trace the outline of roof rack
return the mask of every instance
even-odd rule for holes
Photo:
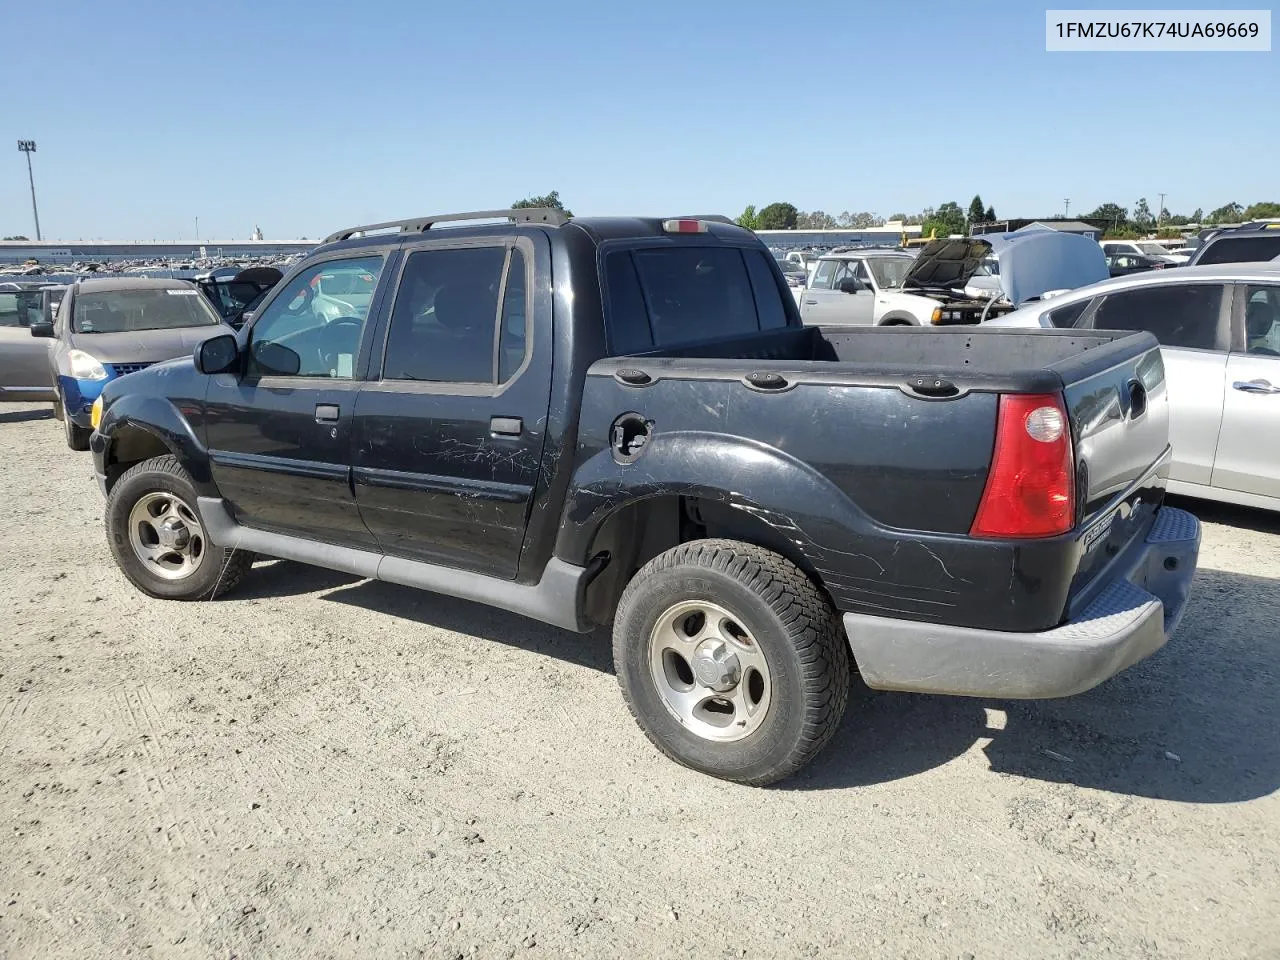
[[[507,219],[513,222],[544,223],[558,227],[570,218],[565,211],[553,208],[521,208],[457,213],[431,216],[350,227],[331,234],[323,240],[324,244],[385,231],[400,234],[425,232],[438,223],[477,220]]]

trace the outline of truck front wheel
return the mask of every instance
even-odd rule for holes
[[[110,490],[104,514],[109,545],[119,568],[136,587],[155,598],[189,600],[211,599],[235,587],[253,564],[252,553],[218,547],[208,539],[196,509],[197,496],[192,481],[174,456],[161,456],[135,465],[124,473]]]
[[[614,621],[613,654],[620,685],[632,714],[651,741],[667,756],[686,766],[723,779],[758,786],[775,782],[799,770],[821,750],[839,725],[847,701],[850,673],[846,646],[834,608],[803,572],[783,557],[755,545],[729,540],[698,540],[678,546],[656,557],[638,572],[623,592]]]

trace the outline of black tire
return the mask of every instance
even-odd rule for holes
[[[255,556],[248,552],[218,547],[205,540],[199,563],[190,574],[180,579],[167,579],[150,570],[138,555],[130,540],[129,519],[132,510],[147,494],[160,493],[169,494],[182,503],[192,514],[196,513],[197,493],[189,477],[175,457],[167,455],[136,464],[121,476],[108,495],[104,519],[110,548],[119,568],[138,589],[151,596],[164,599],[193,600],[212,599],[229,591],[239,584],[252,565]]]
[[[799,568],[779,555],[758,546],[730,540],[698,540],[673,548],[644,565],[624,590],[615,615],[613,641],[615,667],[622,691],[633,716],[652,742],[671,759],[712,776],[754,786],[768,785],[795,773],[821,751],[839,726],[847,701],[850,678],[849,657],[843,633],[831,603]],[[686,601],[706,601],[730,612],[766,660],[771,693],[763,719],[744,738],[725,742],[708,739],[680,720],[666,704],[650,658],[651,638],[660,618]]]
[[[78,427],[64,409],[62,418],[66,443],[71,450],[81,452],[89,450],[90,446],[90,439],[93,431],[88,428]]]
[[[64,417],[63,404],[59,395],[52,403],[52,413],[55,420],[62,421]]]

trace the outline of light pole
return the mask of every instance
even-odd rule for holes
[[[1159,193],[1158,196],[1160,198],[1156,221],[1157,235],[1160,228],[1162,214],[1164,207],[1164,201],[1165,193]]]
[[[39,222],[31,161],[30,157],[31,153],[36,152],[36,142],[32,140],[17,140],[19,151],[26,154],[33,209],[33,214],[37,236],[37,241],[41,241],[42,237]]]
[[[1069,216],[1069,212],[1070,198],[1064,198],[1064,219],[1067,219]]]
[[[197,215],[195,218],[195,234],[197,245],[199,245],[199,219]]]

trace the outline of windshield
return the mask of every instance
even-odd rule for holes
[[[1142,253],[1152,256],[1164,256],[1168,254],[1167,248],[1160,244],[1156,243],[1139,243],[1138,246]]]
[[[867,258],[867,263],[875,279],[877,286],[882,289],[901,287],[906,275],[914,263],[914,258],[902,257],[887,257],[885,258]]]
[[[217,315],[198,290],[190,288],[155,288],[81,293],[74,301],[73,331],[80,333],[111,333],[204,326],[220,323]]]
[[[322,272],[317,278],[317,286],[320,294],[328,296],[372,295],[376,279],[373,275],[364,270],[335,270]]]

